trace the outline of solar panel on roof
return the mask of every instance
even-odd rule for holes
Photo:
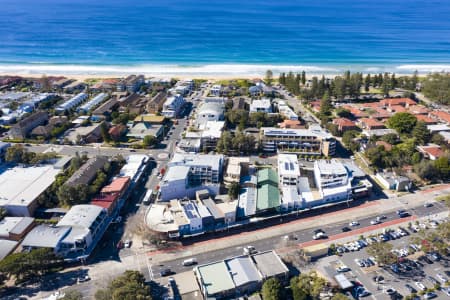
[[[287,162],[285,162],[285,170],[289,170],[289,163]]]
[[[289,164],[290,168],[290,170],[294,170],[294,165],[291,161]]]

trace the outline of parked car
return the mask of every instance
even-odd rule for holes
[[[130,240],[125,240],[124,245],[125,248],[130,248],[132,243],[132,241]]]
[[[426,290],[426,288],[424,284],[420,282],[415,282],[415,284],[418,288],[419,290],[424,291]]]
[[[429,292],[427,293],[422,297],[425,299],[432,299],[437,297],[437,294],[433,292]]]
[[[247,246],[243,248],[243,251],[244,255],[250,255],[256,253],[257,253],[257,252],[254,246]]]
[[[396,294],[396,290],[393,288],[388,288],[384,290],[385,293],[389,295]]]
[[[88,275],[85,275],[80,277],[77,279],[78,284],[79,283],[81,283],[89,281],[91,279]]]
[[[336,271],[339,273],[346,272],[350,271],[350,268],[346,267],[348,266],[342,265],[338,267],[337,266]]]
[[[442,274],[438,273],[437,272],[436,276],[442,283],[446,283],[448,280],[449,279]]]
[[[163,277],[168,276],[173,274],[173,273],[170,268],[164,268],[166,269],[162,269],[160,272],[160,275]]]
[[[409,284],[405,284],[405,286],[408,290],[410,293],[417,293],[417,290]]]

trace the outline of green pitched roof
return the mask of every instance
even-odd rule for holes
[[[275,184],[276,186],[278,183],[278,176],[277,172],[272,169],[268,168],[265,168],[258,171],[258,185],[259,183],[263,184],[269,182],[271,182]]]
[[[264,184],[258,188],[257,191],[257,200],[256,207],[257,205],[257,210],[264,210],[278,207],[280,204],[280,196],[279,191],[277,187],[271,184]]]

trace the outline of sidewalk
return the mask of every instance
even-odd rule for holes
[[[420,191],[420,192],[401,197],[378,200],[369,202],[359,206],[330,213],[298,220],[263,229],[238,234],[226,237],[204,241],[185,247],[180,247],[152,252],[146,253],[151,257],[153,262],[162,262],[191,256],[194,254],[198,254],[246,244],[250,244],[255,241],[283,235],[302,229],[311,229],[339,222],[348,222],[357,218],[364,218],[404,208],[409,209],[416,206],[421,205],[431,200],[428,191]],[[450,184],[438,190],[442,192],[449,192]]]

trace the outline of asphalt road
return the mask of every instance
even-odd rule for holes
[[[241,246],[227,248],[215,251],[194,255],[199,264],[222,260],[226,258],[243,254],[243,247],[248,245],[239,245]],[[163,269],[168,268],[177,273],[186,271],[193,267],[186,267],[182,266],[182,263],[185,258],[165,262],[161,264],[151,265],[152,274],[149,274],[149,270],[143,269],[142,272],[151,279],[154,279],[160,277],[159,272]],[[274,249],[278,246],[282,245],[282,240],[284,236],[279,236],[260,240],[251,244],[259,251],[265,251]],[[430,207],[419,206],[409,212],[418,217],[422,217],[442,212],[444,208],[441,203],[434,203],[434,205]],[[341,222],[327,225],[320,228],[329,236],[342,233],[342,227],[348,226],[348,223]],[[296,242],[301,243],[312,240],[313,230],[310,229],[306,230],[301,230],[291,233],[297,238]],[[354,228],[361,228],[371,226],[370,221],[376,217],[376,215],[372,217],[361,219],[356,219],[361,224]],[[385,213],[386,219],[382,222],[398,219],[396,212],[391,212]]]

